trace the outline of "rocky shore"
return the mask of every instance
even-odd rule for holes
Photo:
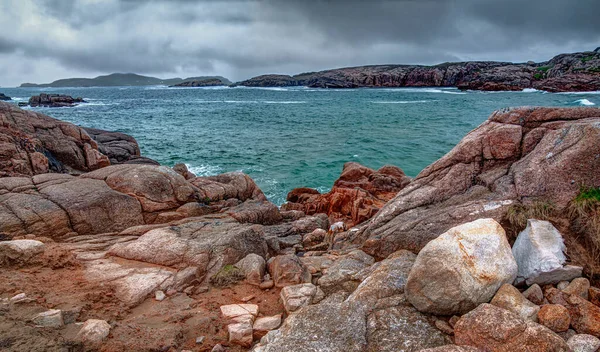
[[[238,172],[198,178],[183,165],[165,167],[141,156],[135,138],[121,133],[84,128],[0,102],[0,347],[10,351],[447,351],[597,351],[600,346],[600,241],[598,223],[600,204],[600,108],[519,108],[496,111],[487,121],[468,134],[454,149],[411,179],[394,165],[375,170],[348,162],[330,192],[323,194],[308,188],[292,190],[281,209],[272,204],[249,176]]]
[[[12,100],[12,98],[2,93],[0,93],[0,101],[8,101]]]
[[[521,63],[494,62],[493,61],[446,63],[433,66],[407,65],[378,65],[344,68],[299,74],[294,76],[280,75],[263,75],[235,84],[240,86],[263,87],[305,86],[319,88],[397,87],[455,87],[466,90],[501,91],[511,91],[527,89],[535,89],[553,92],[586,91],[600,91],[600,53],[597,49],[594,51],[559,55],[548,61],[537,63],[533,62]]]
[[[31,97],[28,102],[28,105],[32,107],[71,107],[76,105],[79,103],[84,103],[85,101],[80,97],[74,98],[68,95],[42,93],[39,95]]]
[[[168,86],[171,87],[202,87],[219,86],[223,86],[227,84],[221,80],[217,78],[210,78],[208,79],[187,81],[173,85]]]

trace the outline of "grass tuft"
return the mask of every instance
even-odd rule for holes
[[[528,218],[529,219],[548,220],[554,215],[556,209],[553,203],[546,201],[537,201],[527,205],[519,204],[515,204],[510,206],[507,211],[507,219],[516,234],[526,228]]]
[[[245,276],[242,270],[233,265],[226,265],[218,271],[212,278],[211,276],[210,282],[213,286],[220,287],[225,287],[230,286],[238,282],[244,280]]]
[[[568,209],[568,215],[571,221],[571,226],[576,233],[578,233],[581,238],[596,262],[600,262],[600,188],[583,186],[580,190],[579,194],[570,202]]]

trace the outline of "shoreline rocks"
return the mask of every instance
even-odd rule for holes
[[[2,93],[0,93],[0,101],[8,101],[12,100],[12,98]]]
[[[464,90],[505,91],[518,91],[529,88],[554,92],[585,91],[600,91],[600,53],[596,51],[583,52],[558,55],[548,61],[538,63],[532,62],[525,63],[487,62],[476,61],[470,62],[444,63],[432,66],[410,65],[375,65],[334,69],[317,72],[302,73],[294,76],[280,75],[262,75],[234,84],[252,87],[270,87],[303,86],[314,88],[334,88],[339,89],[365,87],[455,87]]]

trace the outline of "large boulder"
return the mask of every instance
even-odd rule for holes
[[[376,171],[354,162],[349,162],[344,165],[340,178],[336,180],[331,191],[325,194],[321,194],[317,191],[309,188],[298,188],[291,191],[286,198],[288,202],[282,206],[282,210],[300,210],[307,214],[327,213],[334,222],[343,221],[351,226],[358,224],[372,217],[383,205],[397,194],[403,188],[410,183],[410,178],[399,168],[392,166],[385,166]]]
[[[42,242],[36,240],[25,239],[21,240],[5,241],[0,242],[0,266],[16,263],[21,264],[27,263],[38,255],[44,252],[45,246]]]
[[[71,107],[79,103],[86,102],[80,97],[73,98],[72,96],[59,94],[52,94],[42,93],[39,95],[30,97],[28,104],[32,107],[36,107],[40,106],[45,107]]]
[[[486,351],[558,351],[565,352],[570,351],[565,341],[559,336],[546,327],[522,318],[504,309],[488,304],[483,304],[461,317],[454,327],[455,339],[455,344],[476,347]]]
[[[97,143],[81,128],[70,123],[57,120],[40,113],[20,109],[14,105],[0,102],[0,176],[17,176],[32,175],[50,172],[73,172],[77,173],[91,171],[111,164],[108,157],[99,151]]]
[[[190,183],[199,189],[199,197],[208,202],[212,202],[234,198],[243,202],[250,199],[264,201],[266,198],[261,190],[249,176],[240,172],[230,172],[223,174],[214,176],[200,177],[189,179]]]
[[[506,283],[512,283],[516,277],[517,267],[503,229],[494,219],[480,219],[451,229],[426,245],[418,255],[409,275],[405,290],[407,298],[419,311],[442,315],[463,314],[483,303],[489,302],[499,288]]]
[[[424,169],[411,183],[403,189],[354,235],[354,242],[363,246],[363,250],[372,255],[382,258],[399,249],[406,249],[417,252],[433,239],[453,226],[484,217],[502,221],[511,205],[528,204],[539,200],[554,203],[557,209],[563,209],[579,193],[579,185],[600,186],[600,158],[596,157],[600,146],[600,108],[531,108],[501,109],[492,114],[489,119],[462,139],[460,143],[440,159]]]
[[[324,275],[318,279],[318,284],[324,292],[329,293],[335,292],[341,290],[345,290],[351,292],[360,284],[360,280],[354,277],[362,270],[370,266],[374,263],[374,258],[360,250],[355,250],[336,259],[334,263],[324,270]]]
[[[536,322],[538,321],[538,312],[540,311],[540,307],[526,299],[517,288],[509,284],[504,284],[499,289],[490,303],[491,304],[510,311],[517,315],[523,319],[527,319]]]
[[[276,287],[282,287],[304,283],[311,283],[311,276],[306,267],[295,254],[289,254],[287,255],[280,255],[272,258],[267,262],[269,272],[274,282]]]
[[[566,250],[561,233],[549,222],[531,219],[527,221],[527,227],[518,236],[513,246],[512,251],[518,265],[517,283],[525,281],[529,285],[536,283],[540,285],[551,284],[555,284],[561,281],[569,281],[582,275],[582,267],[564,266],[566,259],[565,253]]]
[[[83,128],[98,145],[98,150],[109,158],[111,164],[131,163],[140,164],[144,164],[159,165],[157,161],[140,156],[140,149],[137,142],[133,137],[123,133],[107,131],[99,129],[83,127]]]

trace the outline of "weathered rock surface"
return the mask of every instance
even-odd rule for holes
[[[576,277],[581,276],[581,269],[575,269],[570,266],[564,267],[566,257],[564,253],[566,250],[562,236],[559,232],[550,222],[531,219],[527,221],[527,227],[518,236],[513,246],[512,251],[519,268],[516,282],[521,282],[525,281],[529,285],[536,283],[541,285],[550,284],[555,284],[564,280],[569,281]]]
[[[352,226],[360,223],[372,217],[385,203],[391,199],[402,189],[410,183],[410,178],[399,168],[392,166],[385,166],[376,171],[354,162],[349,162],[344,165],[341,176],[335,183],[331,191],[325,194],[321,194],[315,190],[307,188],[298,188],[291,191],[286,198],[288,202],[282,206],[282,210],[300,210],[307,214],[326,213],[332,222],[343,221]]]
[[[0,102],[0,176],[28,176],[50,172],[84,172],[94,170],[109,165],[109,159],[99,151],[97,143],[81,128],[70,123],[57,120],[42,114],[20,109],[14,105]]]
[[[311,283],[304,283],[295,285],[287,286],[282,289],[280,295],[285,309],[288,314],[296,311],[299,309],[312,303],[314,298],[317,293],[317,287]]]
[[[134,241],[122,244],[116,244],[111,248],[109,253],[123,258],[172,267],[183,268],[189,266],[194,266],[198,268],[197,276],[209,278],[224,266],[234,264],[251,253],[264,257],[267,253],[267,246],[262,234],[262,227],[255,225],[241,225],[232,219],[223,218],[221,219],[201,219],[179,225],[152,230],[144,234]]]
[[[318,284],[325,293],[332,293],[341,290],[345,290],[351,293],[360,284],[360,280],[353,277],[356,275],[362,270],[370,266],[374,263],[374,258],[360,250],[355,250],[339,258],[330,266],[324,270],[324,275],[318,279]]]
[[[590,108],[517,108],[497,111],[487,121],[471,132],[454,148],[446,155],[423,170],[408,186],[403,189],[354,235],[354,242],[362,245],[366,253],[382,258],[399,249],[418,251],[438,235],[459,224],[485,217],[501,221],[506,218],[508,207],[515,204],[530,204],[538,199],[554,203],[557,209],[563,209],[578,193],[580,184],[600,186],[600,159],[597,152],[600,148],[600,109]]]
[[[243,202],[249,199],[264,201],[266,198],[261,190],[249,176],[240,172],[232,172],[214,176],[193,178],[188,181],[200,190],[200,199],[212,202],[234,198]]]
[[[0,101],[8,101],[12,100],[11,97],[4,95],[6,94],[0,93]]]
[[[264,276],[266,267],[266,263],[265,259],[261,256],[255,253],[251,253],[236,263],[235,266],[241,269],[245,276],[246,281],[251,284],[256,285],[260,285]]]
[[[481,304],[480,306],[461,317],[454,327],[456,344],[476,347],[486,351],[569,351],[567,344],[562,338],[543,326],[527,320],[522,319],[515,314],[501,308],[488,304]]]
[[[503,229],[497,222],[491,219],[480,219],[451,229],[426,245],[419,253],[409,275],[406,287],[406,297],[419,311],[442,315],[462,314],[472,310],[480,304],[488,302],[503,284],[513,282],[517,272],[517,267]]]
[[[544,297],[543,292],[541,288],[538,284],[534,284],[527,289],[522,293],[524,297],[533,303],[537,305],[542,305],[543,303]]]
[[[568,294],[576,295],[588,301],[589,296],[590,284],[589,279],[580,277],[575,279],[565,288],[562,291]]]
[[[81,103],[86,102],[80,97],[74,98],[68,95],[42,93],[37,96],[33,96],[29,99],[28,104],[33,107],[39,107],[37,106],[48,107],[70,107],[76,105],[77,103]]]
[[[40,313],[33,317],[32,322],[36,325],[41,327],[56,328],[61,328],[64,324],[63,320],[62,311],[56,309],[52,309],[47,311]]]

